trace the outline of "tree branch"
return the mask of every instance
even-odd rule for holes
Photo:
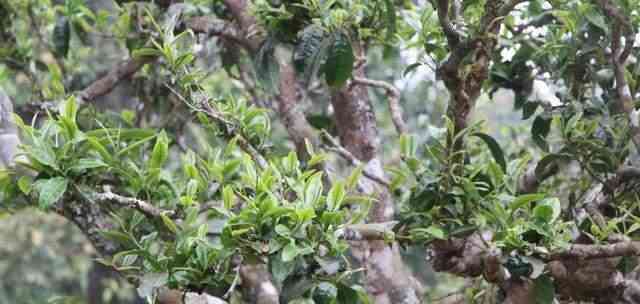
[[[448,43],[450,49],[455,49],[458,45],[462,39],[461,33],[457,32],[455,28],[450,19],[449,11],[450,7],[449,0],[436,0],[436,7],[439,21],[444,33]]]
[[[119,63],[104,76],[95,81],[77,95],[80,102],[90,102],[99,97],[108,93],[116,87],[121,81],[130,77],[146,64],[155,60],[155,57],[143,57],[139,58],[130,58]]]
[[[247,5],[248,7],[247,0],[224,0],[224,4],[231,12],[238,24],[238,26],[242,33],[243,38],[247,41],[249,46],[251,50],[255,51],[259,49],[260,43],[260,39],[251,39],[248,37],[252,36],[252,31],[255,30],[256,25],[256,21],[254,17],[248,12]]]
[[[357,158],[349,151],[340,145],[340,143],[327,132],[322,129],[321,134],[323,137],[330,144],[327,147],[327,149],[336,153],[348,161],[351,165],[356,166],[361,166],[362,162]],[[390,187],[390,182],[383,177],[381,177],[370,171],[365,167],[363,167],[363,175],[372,180],[386,187]]]
[[[594,0],[607,17],[611,20],[611,55],[610,60],[614,70],[617,94],[619,99],[614,110],[615,112],[624,113],[628,116],[630,123],[632,135],[632,139],[636,147],[640,149],[640,126],[634,124],[633,115],[637,115],[634,110],[634,100],[629,86],[625,78],[626,66],[627,60],[632,50],[635,39],[635,30],[628,16],[623,13],[620,9],[608,0]],[[622,41],[623,33],[625,38],[624,48],[622,45]]]
[[[596,259],[616,257],[627,256],[640,256],[640,241],[626,241],[610,244],[575,244],[571,245],[565,250],[554,252],[549,255],[548,260],[579,259],[583,260],[592,259]]]
[[[191,18],[185,22],[186,27],[192,30],[196,33],[201,33],[210,36],[217,36],[232,42],[246,49],[250,50],[252,46],[248,41],[239,37],[235,30],[228,22],[209,16],[199,16]]]
[[[389,110],[391,114],[392,120],[397,131],[400,135],[405,134],[408,132],[406,124],[403,119],[403,113],[402,108],[399,101],[400,95],[400,91],[396,87],[389,83],[382,81],[377,80],[373,80],[362,77],[354,77],[352,81],[356,84],[365,85],[378,88],[381,88],[385,90],[388,100]]]
[[[116,194],[112,192],[110,186],[105,186],[104,189],[105,192],[101,193],[96,193],[94,199],[98,201],[109,202],[114,203],[122,207],[138,210],[142,213],[147,217],[152,219],[157,218],[164,214],[170,217],[176,213],[172,210],[163,210],[158,208],[147,202],[135,198],[127,197]]]

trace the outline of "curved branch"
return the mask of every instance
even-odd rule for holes
[[[119,63],[104,76],[96,80],[77,95],[79,102],[89,102],[112,91],[121,81],[130,77],[139,70],[146,64],[155,60],[155,57],[142,57],[140,58],[130,58]]]
[[[353,77],[353,83],[363,85],[384,89],[388,98],[389,110],[391,114],[392,120],[397,131],[400,135],[405,134],[408,132],[406,124],[403,119],[403,113],[402,108],[399,101],[400,97],[400,91],[396,87],[391,84],[384,81],[374,80],[369,79],[362,77]]]

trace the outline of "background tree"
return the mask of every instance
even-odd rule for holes
[[[101,257],[98,261],[136,285],[139,296],[156,302],[343,303],[420,303],[434,298],[418,276],[427,267],[465,279],[461,291],[437,300],[453,302],[550,303],[554,302],[635,303],[640,301],[638,166],[639,125],[637,37],[640,4],[635,1],[390,1],[334,0],[269,1],[261,0],[118,2],[95,8],[74,0],[61,2],[8,0],[0,3],[2,83],[7,93],[0,94],[1,207],[9,213],[29,205],[63,216],[80,229]],[[509,94],[531,133],[518,136],[523,127],[504,128],[507,136],[489,136],[487,124],[472,117],[477,104]],[[430,69],[436,76],[423,85],[446,92],[446,114],[439,118],[433,104],[427,122],[417,109],[425,109],[422,93],[403,78],[419,69]],[[124,52],[127,57],[97,76],[83,64]],[[424,252],[429,263],[409,263],[403,252]],[[118,87],[117,101],[103,100]],[[418,51],[416,62],[403,62]]]

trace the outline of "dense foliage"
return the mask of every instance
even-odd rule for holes
[[[530,0],[424,1],[360,0],[97,1],[3,0],[0,4],[0,84],[7,94],[0,91],[0,209],[8,214],[29,206],[61,215],[79,228],[101,256],[98,260],[137,286],[138,294],[150,302],[169,303],[172,293],[186,303],[369,303],[421,303],[434,298],[413,275],[428,267],[420,263],[409,270],[401,255],[405,248],[420,248],[433,270],[465,278],[463,289],[439,300],[464,302],[543,303],[587,301],[597,303],[640,303],[640,209],[638,187],[640,179],[640,71],[639,48],[640,2],[630,0],[558,1]],[[494,98],[495,106],[505,105],[505,94],[527,128],[499,124],[507,135],[488,132],[487,123],[473,118],[475,105]],[[406,79],[414,73],[429,79],[416,85],[446,92],[447,109],[441,118],[418,89],[406,89]],[[82,64],[109,55],[109,49],[92,49],[105,41],[128,58],[119,63],[103,62],[109,70],[99,76]],[[428,123],[413,107],[429,110]],[[109,106],[108,94],[124,99]],[[115,96],[117,86],[128,86],[128,91]],[[370,96],[367,87],[385,94]]]

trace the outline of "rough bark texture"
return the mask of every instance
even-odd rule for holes
[[[0,168],[4,167],[8,167],[12,164],[14,156],[17,152],[17,148],[20,142],[18,136],[16,127],[12,120],[13,106],[10,99],[0,87]]]
[[[312,127],[306,119],[305,115],[300,108],[298,101],[300,100],[297,92],[298,84],[295,71],[291,63],[285,62],[280,64],[280,75],[279,92],[276,98],[278,102],[277,109],[280,119],[285,127],[291,140],[295,144],[298,157],[302,159],[307,159],[308,155],[306,149],[306,141],[316,147],[320,145],[318,136]]]
[[[376,176],[385,177],[381,161],[377,158],[378,140],[378,133],[374,111],[366,87],[352,84],[333,92],[331,100],[333,107],[339,137],[343,147],[364,164],[369,172],[374,172]],[[419,299],[421,295],[417,284],[401,260],[398,244],[387,244],[383,241],[379,241],[358,242],[353,246],[354,254],[366,268],[366,289],[374,298],[375,303],[420,303]],[[386,222],[392,220],[394,215],[393,201],[388,189],[371,179],[364,177],[359,180],[359,188],[364,194],[376,196],[378,200],[372,207],[369,216],[369,222]],[[364,77],[364,70],[362,66],[355,72],[358,77]]]

